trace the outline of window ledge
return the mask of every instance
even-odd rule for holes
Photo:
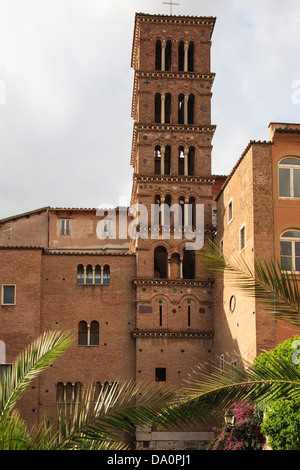
[[[293,200],[297,201],[300,201],[300,197],[287,197],[279,196],[279,200],[287,200],[291,201]]]
[[[111,284],[86,284],[76,283],[77,286],[84,287],[99,287],[108,286]]]

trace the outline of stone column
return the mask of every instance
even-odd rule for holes
[[[188,124],[188,97],[189,99],[188,95],[185,95],[184,98],[184,123],[185,125]]]
[[[186,197],[185,199],[184,210],[184,225],[187,226],[189,225],[189,198]]]
[[[164,175],[165,173],[165,148],[163,145],[161,148],[161,175]]]
[[[184,47],[184,71],[187,72],[188,70],[188,50],[189,46],[188,42],[185,42]]]
[[[165,94],[161,94],[161,123],[165,123]]]
[[[187,176],[188,174],[188,148],[185,148],[184,151],[184,175]]]
[[[165,54],[166,46],[166,42],[164,39],[162,42],[162,47],[161,64],[161,71],[165,71]]]
[[[165,218],[164,210],[165,196],[162,196],[161,199],[161,224],[162,228],[164,226]]]

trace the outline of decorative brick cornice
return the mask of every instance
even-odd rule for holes
[[[209,27],[209,40],[210,42],[216,19],[215,17],[178,16],[172,15],[155,15],[140,13],[136,13],[135,20],[134,31],[134,35],[132,48],[131,61],[131,65],[133,68],[136,66],[136,62],[138,46],[138,42],[140,35],[140,24],[143,23],[168,24],[179,25],[187,25],[185,26],[193,25]],[[203,40],[207,42],[207,39]]]
[[[203,280],[197,279],[160,279],[162,278],[155,279],[151,279],[134,279],[133,284],[135,287],[140,286],[150,285],[163,286],[177,286],[200,287],[214,287],[214,279],[207,279]]]
[[[134,174],[133,179],[138,183],[163,183],[167,182],[174,183],[190,183],[192,182],[199,183],[214,184],[214,177],[208,176],[196,176],[174,175],[146,175]]]
[[[153,124],[138,123],[134,123],[133,131],[132,144],[131,158],[130,165],[134,166],[137,144],[137,136],[138,132],[155,132],[153,133],[164,132],[185,133],[210,134],[210,139],[212,139],[216,129],[216,125],[210,125],[206,126],[187,124],[188,125],[178,124],[163,124],[159,123]],[[203,143],[206,147],[207,145],[211,146],[210,141],[209,144]]]
[[[72,249],[59,249],[50,249],[44,250],[45,254],[50,255],[56,255],[79,256],[135,256],[135,254],[130,252],[128,248],[121,251],[116,248],[115,250],[110,248],[109,251],[105,249],[101,250],[97,249],[76,249],[78,250]]]
[[[213,337],[213,331],[170,331],[148,330],[135,330],[131,333],[133,338],[149,338],[153,339],[154,338],[158,339],[163,338],[171,338],[192,339],[207,339]]]
[[[134,117],[136,109],[136,97],[138,88],[138,84],[139,80],[145,79],[150,80],[148,79],[160,80],[158,79],[170,80],[168,79],[184,80],[186,83],[186,80],[193,80],[210,81],[210,88],[212,87],[215,77],[215,73],[207,74],[201,74],[193,72],[180,72],[160,71],[150,72],[136,71],[134,77],[133,93],[132,98],[132,102],[131,117]],[[209,94],[211,97],[211,91],[202,93],[201,95]]]
[[[174,175],[147,175],[133,174],[133,180],[131,198],[131,204],[133,204],[136,198],[137,186],[140,184],[161,184],[165,183],[176,184],[184,183],[193,184],[191,183],[200,184],[213,185],[215,181],[214,177],[208,176],[196,176]],[[212,196],[201,195],[203,197],[211,199]]]

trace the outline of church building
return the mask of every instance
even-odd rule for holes
[[[213,175],[211,170],[213,139],[216,126],[211,123],[211,103],[214,74],[211,70],[211,47],[215,18],[147,14],[137,13],[135,17],[131,64],[134,76],[131,116],[134,120],[130,163],[133,169],[133,177],[130,208],[66,208],[46,207],[0,220],[0,370],[3,374],[20,352],[43,332],[55,329],[72,331],[78,339],[25,393],[20,402],[22,415],[30,425],[37,424],[45,412],[55,415],[57,401],[63,397],[70,402],[81,388],[92,383],[99,389],[119,380],[156,381],[181,385],[195,365],[214,361],[224,367],[225,362],[241,366],[250,361],[263,349],[270,349],[285,337],[282,329],[271,317],[266,317],[254,301],[250,302],[240,293],[220,281],[216,282],[211,272],[205,271],[196,254],[207,240],[214,240],[229,254],[236,252],[253,256],[268,252],[300,267],[300,125],[271,123],[269,142],[251,142],[229,176]],[[149,429],[137,432],[135,446],[140,449],[201,449],[214,437],[211,428],[157,433]]]

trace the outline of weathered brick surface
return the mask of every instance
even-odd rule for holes
[[[218,227],[216,241],[218,245],[223,239],[223,248],[226,259],[234,261],[236,256],[242,256],[248,264],[252,265],[255,255],[262,260],[262,256],[273,256],[273,236],[274,229],[273,218],[272,164],[270,144],[253,143],[245,152],[234,172],[218,199]],[[227,361],[237,360],[240,365],[244,363],[251,362],[262,349],[268,349],[275,346],[276,334],[274,322],[269,315],[265,316],[256,301],[250,298],[240,291],[235,284],[219,276],[216,282],[214,315],[215,327],[215,354],[217,359],[223,353]],[[240,253],[240,229],[245,223],[246,229],[246,248]],[[232,200],[233,214],[232,222],[228,222],[228,205]],[[234,311],[230,311],[229,303],[232,296],[235,296],[236,304]]]

